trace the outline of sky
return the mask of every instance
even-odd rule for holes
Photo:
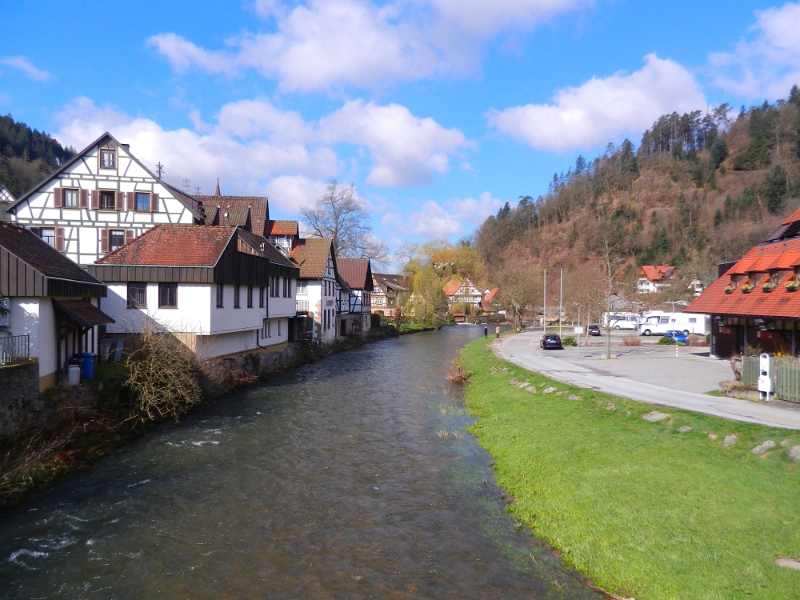
[[[735,109],[787,97],[792,85],[800,82],[800,2],[697,0],[385,0],[269,0],[117,3],[86,1],[71,3],[28,0],[3,6],[4,33],[0,40],[0,114],[7,114],[79,150],[108,130],[152,170],[160,161],[168,182],[212,195],[218,178],[223,195],[268,195],[272,219],[299,219],[299,207],[313,205],[331,180],[354,184],[370,212],[374,234],[395,249],[405,242],[463,239],[505,203],[545,193],[554,173],[569,170],[579,154],[591,159],[628,137],[638,146],[642,134],[661,114],[706,109],[727,102]]]

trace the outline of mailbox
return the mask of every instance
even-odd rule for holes
[[[764,353],[759,356],[759,374],[757,382],[757,387],[760,400],[764,400],[769,401],[773,392],[772,388],[771,369],[771,362],[769,354]]]

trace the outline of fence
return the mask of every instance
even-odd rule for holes
[[[771,373],[773,392],[778,399],[790,402],[800,403],[800,361],[793,358],[773,359],[771,361]],[[759,356],[745,356],[742,360],[742,382],[756,386],[759,374]]]
[[[29,349],[30,347],[29,334],[24,335],[0,337],[0,364],[6,364],[21,359],[26,359],[30,357]]]

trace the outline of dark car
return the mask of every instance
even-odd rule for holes
[[[543,349],[563,349],[561,338],[556,334],[546,334],[541,337],[540,342],[540,347]]]
[[[590,325],[588,328],[588,334],[591,336],[600,336],[601,334],[600,327],[597,325]]]

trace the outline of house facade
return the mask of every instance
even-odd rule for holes
[[[0,221],[0,354],[0,362],[24,355],[38,360],[40,392],[52,387],[63,378],[67,361],[75,354],[98,353],[98,326],[113,323],[113,319],[100,310],[101,299],[106,298],[107,290],[105,285],[58,252],[31,232],[9,222]]]
[[[371,297],[373,290],[373,276],[371,270],[371,264],[369,258],[338,258],[337,263],[340,278],[346,284],[347,296],[342,298],[342,303],[347,302],[347,319],[341,318],[339,335],[364,335],[370,330],[371,322]]]
[[[456,304],[464,304],[469,305],[474,308],[479,308],[484,294],[467,278],[462,279],[454,278],[447,282],[443,288],[443,290],[447,298],[448,305],[451,307]]]
[[[299,269],[296,311],[299,315],[306,315],[311,325],[308,337],[316,343],[325,344],[335,342],[337,338],[337,298],[341,299],[337,290],[338,275],[332,240],[317,238],[295,239],[291,254],[292,261]]]
[[[640,268],[637,284],[637,294],[657,293],[671,286],[671,280],[678,276],[674,266],[653,266],[647,265]]]
[[[371,293],[371,311],[376,314],[392,319],[396,316],[398,308],[402,309],[402,305],[408,294],[409,289],[404,277],[400,275],[373,273],[373,290]]]
[[[128,145],[119,143],[109,132],[99,138],[7,208],[8,219],[28,229],[76,263],[86,265],[92,263],[159,224],[175,223],[188,224],[202,223],[204,219],[202,203],[159,179],[132,154]]]
[[[160,225],[87,267],[90,272],[108,285],[109,293],[104,307],[116,322],[107,328],[107,334],[130,334],[149,328],[174,334],[201,359],[217,358],[246,352],[281,350],[287,345],[291,323],[295,316],[295,295],[298,270],[263,238],[231,226]]]

